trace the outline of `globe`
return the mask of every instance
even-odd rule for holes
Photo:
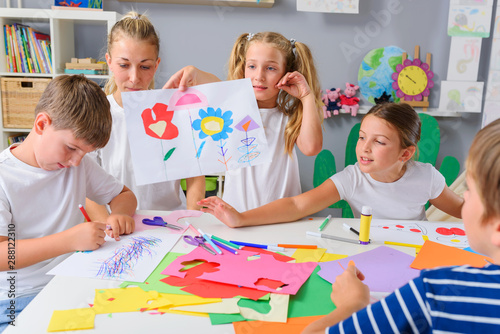
[[[376,105],[375,99],[385,98],[395,102],[399,102],[399,98],[396,96],[396,92],[392,87],[393,80],[391,76],[396,70],[396,65],[401,64],[402,62],[402,54],[406,51],[396,46],[389,46],[371,50],[363,59],[360,66],[358,74],[358,81],[359,89],[363,97],[369,102]]]

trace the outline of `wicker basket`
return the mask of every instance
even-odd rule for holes
[[[31,129],[34,122],[34,111],[41,95],[51,80],[52,79],[32,78],[20,78],[5,77],[0,78],[1,86],[3,125],[4,128],[20,128]]]

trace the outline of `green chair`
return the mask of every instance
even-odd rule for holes
[[[419,116],[422,124],[421,129],[421,139],[418,144],[418,156],[415,160],[426,163],[430,163],[435,166],[440,147],[440,134],[439,125],[437,121],[434,117],[424,113],[420,113]],[[336,173],[336,165],[334,155],[328,150],[323,150],[316,156],[314,167],[313,182],[313,186],[317,187],[327,179]],[[455,157],[446,156],[442,162],[439,170],[444,177],[449,187],[458,176],[460,171],[460,164]],[[357,161],[355,150],[359,134],[360,124],[359,122],[352,127],[346,142],[345,167],[355,164]],[[330,206],[330,208],[338,208],[342,209],[342,218],[353,218],[353,214],[349,205],[346,201],[342,200]],[[427,202],[426,209],[430,206]]]
[[[205,196],[207,197],[212,196],[216,196],[217,194],[217,190],[218,186],[217,182],[218,178],[217,176],[205,176],[206,190]],[[182,178],[181,183],[181,187],[185,193],[186,191],[186,180]]]

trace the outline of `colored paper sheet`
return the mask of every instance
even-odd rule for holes
[[[99,249],[89,252],[77,252],[73,254],[47,273],[50,275],[72,276],[116,280],[124,280],[144,282],[179,239],[182,234],[176,233],[172,233],[173,230],[165,228],[159,228],[161,229],[149,230],[121,236],[120,241],[111,240],[105,242]]]
[[[161,216],[165,222],[169,224],[173,224],[183,228],[184,229],[178,231],[171,229],[171,233],[183,234],[188,227],[182,223],[178,223],[178,219],[193,217],[198,217],[204,214],[200,211],[194,210],[176,210],[165,216]],[[135,232],[138,232],[151,229],[164,228],[157,226],[143,224],[142,220],[146,218],[151,219],[155,216],[147,215],[134,214],[133,218],[135,222]]]
[[[295,262],[295,259],[286,255],[279,253],[260,248],[251,247],[247,246],[245,246],[241,249],[248,251],[255,252],[261,254],[268,254],[273,256],[276,260],[284,262],[291,262],[289,261]]]
[[[129,288],[103,289],[96,289],[93,310],[94,308],[96,314],[100,314],[126,312],[134,312],[167,305],[172,305],[172,301],[166,298],[161,294],[155,291],[149,291],[147,292],[137,287],[133,287]]]
[[[317,274],[321,267],[318,265],[309,278],[301,288],[297,294],[290,297],[288,313],[288,318],[325,315],[331,312],[335,307],[330,297],[332,289],[331,284],[323,279]]]
[[[272,322],[280,322],[284,323],[287,321],[288,305],[289,300],[290,296],[281,294],[271,293],[270,299],[268,303],[269,307],[263,310],[254,309],[252,304],[257,302],[253,301],[245,300],[241,299],[238,303],[240,310],[240,314],[245,318],[251,320],[258,320]],[[241,306],[246,304],[246,306]]]
[[[225,314],[213,313],[209,313],[210,320],[212,325],[227,324],[236,322],[245,321],[246,319],[240,314]]]
[[[245,322],[234,322],[233,325],[236,334],[274,334],[279,333],[296,334],[300,334],[304,330],[306,326],[315,321],[323,317],[324,316],[310,316],[308,317],[301,317],[288,319],[286,323],[274,323],[262,321]]]
[[[214,303],[199,305],[182,306],[173,308],[170,309],[172,310],[187,311],[191,312],[210,313],[233,314],[241,312],[238,305],[239,298],[223,298],[220,303]]]
[[[230,298],[240,296],[256,300],[263,297],[268,294],[268,292],[250,288],[229,284],[209,281],[198,278],[206,272],[212,272],[217,271],[217,264],[213,263],[203,263],[185,271],[185,277],[168,276],[161,279],[162,282],[170,286],[182,287],[182,291],[188,292],[195,295],[206,298]]]
[[[95,313],[93,308],[78,308],[80,309],[61,310],[57,310],[53,312],[47,331],[50,332],[67,331],[74,330],[93,329],[94,327]]]
[[[415,269],[410,268],[410,265],[414,259],[413,257],[395,249],[383,245],[372,250],[348,257],[340,260],[320,263],[321,269],[318,274],[327,281],[333,283],[338,275],[342,274],[350,261],[354,261],[357,267],[365,276],[364,282],[370,289],[370,291],[385,292],[391,292],[400,287],[419,275],[419,271]]]
[[[348,255],[337,254],[325,253],[321,258],[319,262],[325,262],[337,260],[342,259],[348,257]]]
[[[322,248],[318,248],[316,249],[297,249],[292,256],[292,257],[296,259],[296,263],[313,262],[319,262],[321,258],[322,258],[326,251],[326,249]]]
[[[250,79],[242,79],[211,83],[192,87],[183,92],[176,89],[162,89],[123,93],[122,97],[132,160],[137,184],[141,185],[216,173],[270,162],[271,158],[261,118]]]
[[[242,286],[270,292],[276,292],[284,294],[295,294],[310,275],[316,266],[315,262],[299,263],[287,263],[276,260],[272,255],[262,254],[257,258],[254,257],[258,253],[240,250],[238,256],[224,250],[222,255],[211,255],[199,246],[189,254],[179,257],[162,272],[164,274],[181,277],[185,277],[185,272],[181,271],[186,263],[197,260],[203,260],[210,263],[214,263],[218,264],[218,271],[207,273],[203,273],[199,278],[211,281]],[[256,284],[261,279],[268,279],[282,282],[283,286],[279,290]]]
[[[221,302],[221,298],[204,298],[196,296],[188,295],[166,294],[162,294],[164,297],[169,299],[172,303],[171,305],[167,306],[158,307],[157,311],[164,311],[168,310],[172,307],[184,306],[191,305],[197,305],[206,304],[217,303]]]
[[[487,264],[487,261],[492,262],[492,259],[486,256],[444,245],[428,240],[424,244],[414,261],[411,263],[411,267],[417,269],[429,269],[442,266],[471,265],[477,267],[482,267]]]

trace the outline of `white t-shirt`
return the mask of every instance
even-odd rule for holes
[[[272,109],[260,109],[260,111],[272,161],[269,163],[227,171],[225,175],[223,199],[240,212],[247,211],[284,197],[289,197],[297,195],[301,193],[300,179],[298,162],[296,152],[294,147],[291,157],[285,150],[285,143],[284,132],[289,118],[276,108]]]
[[[113,122],[110,139],[106,146],[96,151],[97,161],[108,173],[116,177],[128,187],[136,195],[138,204],[137,210],[163,210],[170,211],[182,209],[186,209],[186,198],[180,187],[180,180],[163,182],[145,185],[137,185],[135,178],[127,132],[124,109],[119,106],[112,95],[108,95],[108,99],[110,103]]]
[[[431,164],[409,161],[404,175],[399,180],[389,183],[380,182],[375,180],[367,173],[361,171],[358,164],[348,166],[342,171],[335,174],[330,178],[337,187],[340,197],[348,202],[355,217],[360,217],[362,206],[371,206],[374,219],[426,220],[425,205],[429,200],[437,198],[442,192],[446,184],[443,176]]]
[[[52,171],[48,171],[26,164],[15,157],[8,148],[0,153],[0,236],[14,236],[17,243],[22,239],[37,238],[58,233],[84,222],[84,218],[79,209],[79,204],[84,204],[87,197],[100,204],[107,204],[123,190],[123,184],[107,173],[101,168],[88,156],[84,156],[79,166]],[[67,257],[67,254],[20,269],[15,269],[16,275],[16,287],[15,296],[20,297],[39,292],[48,282],[53,277],[45,274]],[[8,299],[8,284],[4,281],[8,274],[1,272],[2,284],[0,284],[0,300]]]

